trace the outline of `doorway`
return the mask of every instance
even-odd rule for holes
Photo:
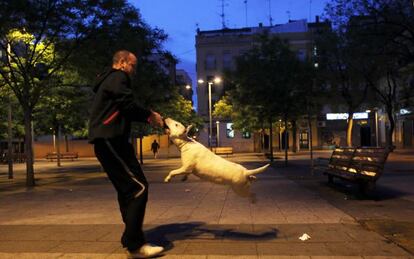
[[[414,133],[413,124],[414,121],[412,120],[406,120],[404,121],[403,122],[403,146],[406,147],[411,147],[412,145],[412,138]]]
[[[309,149],[309,136],[308,132],[304,132],[306,131],[302,132],[301,132],[299,136],[299,143],[300,149]]]
[[[363,126],[360,128],[361,146],[371,146],[371,128],[368,126]]]

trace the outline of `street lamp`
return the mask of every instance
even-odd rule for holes
[[[217,84],[221,82],[221,78],[217,77],[216,77],[211,81],[207,81],[208,85],[208,97],[209,104],[208,102],[209,110],[209,134],[208,136],[210,149],[212,147],[211,143],[212,125],[212,110],[211,91],[211,86],[215,83]],[[203,84],[204,82],[204,80],[203,79],[199,79],[198,82],[199,84]]]

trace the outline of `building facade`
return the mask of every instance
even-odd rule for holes
[[[204,82],[197,85],[198,110],[199,115],[205,119],[206,125],[200,135],[200,140],[203,144],[215,146],[232,146],[236,152],[248,152],[261,151],[262,147],[261,143],[265,142],[264,146],[268,146],[266,134],[255,134],[251,133],[234,131],[231,127],[231,121],[218,121],[213,118],[213,124],[211,141],[208,141],[209,137],[209,101],[210,97],[212,107],[224,94],[226,88],[225,81],[218,83],[214,83],[213,79],[217,77],[223,77],[225,71],[231,71],[235,69],[235,59],[253,47],[259,34],[267,33],[287,41],[300,60],[308,60],[314,57],[316,51],[314,41],[314,34],[319,30],[325,28],[330,28],[330,23],[326,22],[320,22],[318,16],[315,23],[309,23],[305,20],[289,21],[288,23],[271,26],[264,26],[260,24],[256,27],[236,29],[230,29],[226,28],[221,30],[197,31],[196,42],[197,78]],[[309,148],[309,140],[308,127],[303,127],[294,135],[288,133],[289,143],[297,143],[298,147]],[[279,138],[274,138],[274,146],[282,148],[283,144],[283,138],[280,132],[285,130],[285,126],[279,126]],[[209,95],[209,86],[208,82],[211,82],[211,95]],[[317,139],[313,138],[314,145],[318,145]],[[290,130],[287,126],[286,133]]]

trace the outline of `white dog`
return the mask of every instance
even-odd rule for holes
[[[250,186],[252,181],[256,179],[254,175],[262,172],[270,165],[268,164],[260,168],[249,170],[238,164],[229,161],[215,154],[198,142],[188,137],[187,135],[192,125],[186,128],[180,123],[169,118],[165,119],[165,123],[168,128],[167,130],[173,143],[177,146],[181,153],[182,166],[179,168],[171,171],[165,179],[164,182],[169,182],[173,176],[182,175],[186,176],[192,173],[200,178],[216,183],[221,184],[230,185],[235,193],[243,197],[249,197],[253,203],[255,200],[255,195],[250,192]]]

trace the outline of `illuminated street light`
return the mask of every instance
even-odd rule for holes
[[[212,128],[212,110],[211,91],[211,86],[215,83],[217,84],[221,82],[221,78],[219,77],[215,77],[212,81],[208,81],[208,97],[209,105],[208,103],[209,109],[209,136],[208,134],[209,144],[210,148],[212,148],[211,140]],[[199,84],[203,84],[204,82],[204,80],[203,79],[199,79],[198,82]]]

